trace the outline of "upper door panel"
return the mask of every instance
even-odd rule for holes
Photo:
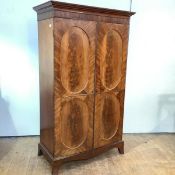
[[[94,91],[94,74],[95,52],[95,42],[96,26],[96,22],[76,20],[55,18],[54,35],[55,42],[54,45],[55,54],[54,57],[55,68],[54,66],[55,78],[55,93],[56,97],[73,95],[80,94],[92,94]]]
[[[103,23],[99,23],[97,28],[98,32],[97,47],[96,70],[96,92],[99,93],[114,90],[118,90],[116,91],[122,90],[125,88],[125,84],[126,64],[127,53],[128,31],[128,25],[119,24]]]

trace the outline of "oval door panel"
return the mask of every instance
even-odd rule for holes
[[[101,124],[102,128],[101,135],[102,133],[102,138],[107,140],[112,138],[116,133],[119,127],[120,115],[120,103],[116,96],[113,94],[105,94],[102,96],[101,107]]]
[[[101,72],[101,77],[102,83],[104,87],[110,90],[114,89],[119,83],[121,78],[121,71],[122,65],[121,67],[122,61],[122,39],[120,35],[117,31],[113,30],[109,30],[105,35],[103,39],[101,51],[102,51],[101,56],[100,66]]]
[[[61,52],[60,56],[61,68],[61,80],[64,87],[69,93],[78,93],[85,89],[86,86],[88,81],[88,72],[89,60],[88,56],[89,50],[89,42],[88,37],[84,31],[81,28],[77,27],[72,27],[71,29],[66,32],[65,33],[62,38],[61,43]]]
[[[73,98],[63,104],[61,111],[61,140],[63,144],[67,147],[71,149],[74,149],[82,145],[86,139],[88,128],[88,117],[89,117],[87,105],[81,100],[77,98]]]

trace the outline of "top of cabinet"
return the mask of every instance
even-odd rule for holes
[[[41,20],[42,20],[50,18],[59,17],[63,18],[80,19],[84,20],[101,21],[114,22],[116,21],[115,18],[120,18],[127,19],[134,14],[136,14],[134,12],[124,11],[112,9],[102,8],[89,6],[74,4],[61,2],[55,1],[49,1],[47,2],[34,7],[33,9],[37,12],[39,22]]]

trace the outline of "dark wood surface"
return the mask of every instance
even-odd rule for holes
[[[99,148],[92,149],[88,151],[77,154],[71,156],[65,157],[58,157],[56,158],[54,157],[50,154],[45,146],[41,144],[38,145],[39,154],[37,155],[44,155],[49,162],[51,163],[52,167],[52,175],[58,175],[58,173],[60,166],[71,161],[88,160],[86,159],[92,158],[101,154],[102,153],[107,151],[113,148],[117,148],[120,154],[124,154],[124,142],[122,141],[118,142],[114,142],[111,144],[103,146]]]
[[[79,94],[93,94],[94,90],[94,73],[95,53],[96,31],[96,22],[91,21],[73,20],[69,19],[65,19],[56,18],[54,21],[54,49],[55,53],[54,56],[54,60],[55,68],[54,66],[55,80],[55,98],[63,96],[67,96]]]
[[[109,92],[102,93],[100,94],[96,94],[95,103],[95,120],[94,125],[95,123],[94,130],[94,147],[97,148],[114,142],[121,141],[122,139],[123,121],[124,101],[124,95],[125,91],[115,92],[111,91]]]
[[[32,8],[38,13],[44,13],[50,10],[57,9],[70,12],[75,12],[73,11],[80,13],[80,12],[89,13],[94,15],[95,14],[100,14],[98,15],[106,14],[110,16],[112,15],[117,16],[127,16],[129,17],[136,13],[127,11],[112,9],[96,7],[84,5],[75,4],[62,2],[56,1],[49,1],[47,2],[34,7]]]
[[[118,91],[125,89],[126,69],[127,58],[128,38],[129,27],[130,26],[121,24],[103,23],[98,23],[97,30],[98,35],[97,36],[97,41],[96,68],[96,92],[99,93],[111,91],[111,90]]]
[[[49,1],[47,2],[33,8],[37,12],[38,16],[38,20],[40,20],[57,17],[61,18],[78,19],[93,21],[101,21],[106,22],[121,23],[128,24],[129,22],[129,17],[136,13],[133,12],[125,11],[103,8],[87,6],[83,5],[73,4],[55,1]]]
[[[85,13],[92,13],[107,14],[111,16],[111,15],[122,16],[131,16],[135,13],[133,12],[125,11],[121,10],[111,9],[95,7],[91,6],[75,4],[63,2],[55,1],[49,1],[47,2],[34,7],[33,8],[36,12],[41,13],[45,12],[50,9],[53,10],[53,8],[55,9],[66,10],[70,12],[75,11],[77,12],[81,11]]]
[[[93,124],[94,96],[92,95],[77,95],[75,96],[68,97],[62,98],[58,98],[55,102],[55,156],[57,157],[62,156],[73,155],[82,152],[90,150],[93,148]]]
[[[40,101],[41,123],[41,134],[38,155],[44,154],[51,163],[53,168],[53,174],[56,175],[60,165],[66,162],[74,160],[86,159],[99,154],[113,147],[117,147],[120,153],[124,154],[124,145],[122,140],[123,124],[124,99],[125,91],[126,67],[129,30],[129,19],[134,13],[130,12],[100,8],[50,1],[33,8],[37,11],[38,17],[40,69]]]
[[[53,88],[54,84],[53,80],[54,76],[53,71],[54,61],[53,54],[54,56],[53,45],[53,20],[51,19],[46,19],[48,20],[40,21],[38,24],[38,28],[39,48],[39,60],[40,80],[40,142],[45,145],[48,150],[53,154],[54,152],[54,101],[54,93]]]
[[[54,49],[55,53],[54,58],[54,72],[55,76],[54,79],[55,84],[54,89],[55,111],[55,156],[64,155],[62,156],[75,154],[92,149],[94,139],[93,138],[93,124],[94,102],[94,89],[95,55],[95,46],[96,26],[96,22],[90,21],[73,20],[69,19],[62,19],[58,18],[54,20]]]

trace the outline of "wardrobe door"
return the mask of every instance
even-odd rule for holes
[[[55,112],[55,157],[64,156],[68,156],[80,153],[92,149],[93,145],[93,128],[94,96],[94,84],[95,42],[96,26],[96,22],[78,20],[55,18],[54,21],[54,49],[55,53],[54,58],[54,77],[55,81],[54,88]]]
[[[92,21],[87,21],[67,19],[55,18],[54,21],[54,48],[55,52],[54,59],[55,87],[55,95],[56,97],[76,95],[81,94],[85,95],[94,93],[94,74],[95,52],[95,42],[96,26],[96,22]]]
[[[75,96],[62,98],[58,98],[55,102],[56,103],[55,108],[55,156],[67,156],[76,154],[82,152],[87,151],[92,149],[93,143],[93,126],[94,96],[92,95],[79,95]]]
[[[126,66],[127,53],[128,41],[128,31],[129,25],[119,24],[103,23],[99,23],[97,29],[98,29],[97,44],[97,48],[96,69],[96,93],[99,93],[111,91],[119,91],[125,89]]]
[[[95,110],[94,141],[94,147],[96,148],[122,140],[123,111],[125,82],[126,70],[127,47],[128,37],[128,25],[121,24],[103,23],[98,23],[97,30],[98,28],[97,47],[96,70],[96,83],[95,87],[96,91],[95,100]]]
[[[122,134],[123,116],[123,112],[124,106],[123,108],[124,98],[124,91],[119,91],[121,92],[107,92],[99,94],[96,94],[95,101],[95,119],[94,138],[94,147],[97,148],[106,145],[111,144],[115,142],[123,140],[122,139]]]

